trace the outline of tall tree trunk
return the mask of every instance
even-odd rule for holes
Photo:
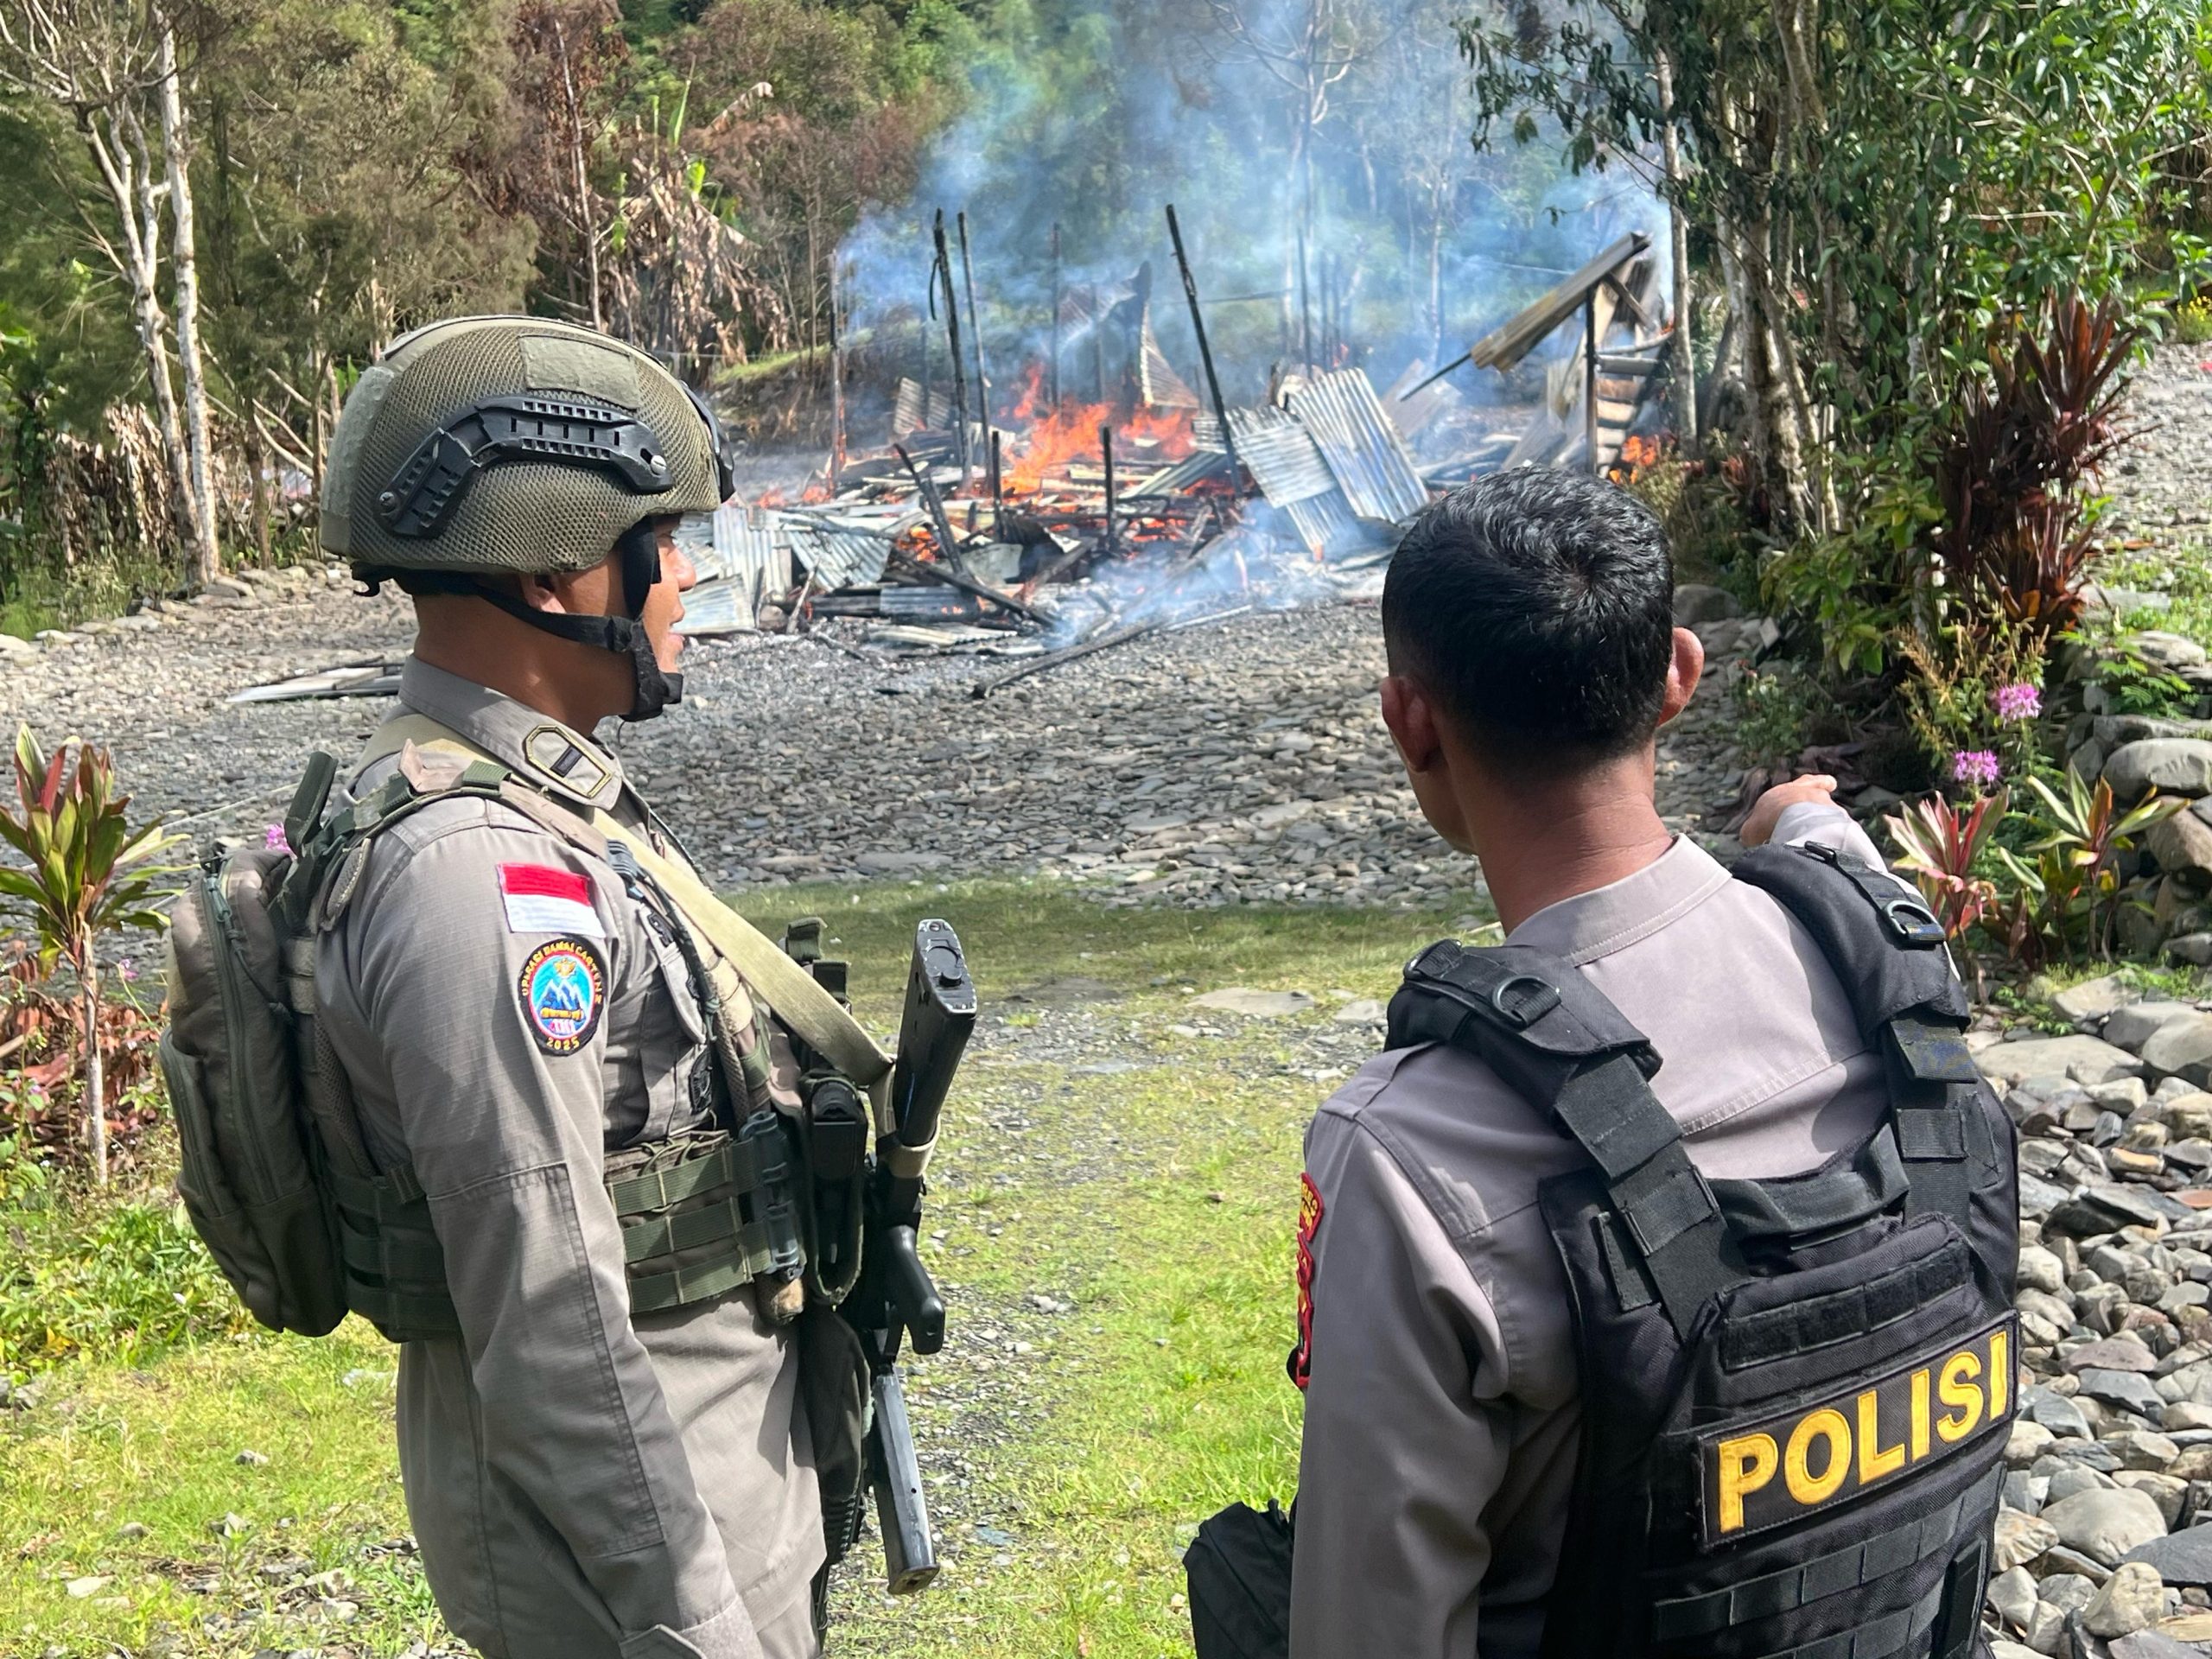
[[[162,191],[152,175],[152,163],[137,113],[127,102],[118,102],[103,113],[104,126],[95,126],[89,114],[79,119],[80,131],[116,212],[118,238],[106,250],[131,290],[135,327],[144,358],[156,424],[170,479],[172,528],[190,563],[196,556],[196,517],[192,509],[192,480],[171,374],[167,321],[157,289]]]
[[[271,525],[266,468],[268,451],[258,404],[250,397],[246,401],[245,439],[250,480],[253,529],[261,565],[268,567],[271,557]]]
[[[569,122],[576,226],[584,245],[591,326],[596,331],[604,327],[601,265],[579,99],[562,24],[556,16],[553,21],[554,36],[560,60]]]
[[[1672,55],[1664,47],[1655,49],[1654,64],[1660,106],[1663,167],[1669,187],[1671,256],[1675,336],[1671,352],[1677,421],[1683,446],[1694,452],[1699,448],[1698,418],[1694,333],[1694,299],[1688,242],[1688,219],[1682,200],[1685,180],[1675,111]]]
[[[188,459],[191,509],[196,528],[193,575],[202,587],[221,575],[219,534],[213,484],[208,404],[200,342],[196,236],[189,172],[190,137],[181,92],[174,30],[164,26],[159,41],[156,88],[170,208],[176,339],[183,398],[182,429]]]
[[[85,1103],[87,1143],[97,1185],[105,1186],[110,1177],[105,1105],[103,1060],[99,1039],[100,1004],[97,963],[90,939],[85,941],[80,968],[80,1003],[85,1029]]]

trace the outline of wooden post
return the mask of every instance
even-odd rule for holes
[[[993,419],[990,404],[989,385],[985,363],[964,210],[957,214],[957,221],[976,378],[978,418],[988,432]]]
[[[1295,243],[1298,269],[1300,359],[1304,370],[1310,377],[1313,359],[1313,319],[1309,283],[1310,253],[1307,244],[1305,222],[1302,216],[1296,227]]]
[[[1061,400],[1061,312],[1063,299],[1063,276],[1061,227],[1057,220],[1051,228],[1052,279],[1048,392],[1051,408],[1058,409]]]
[[[1114,454],[1110,424],[1101,423],[1099,435],[1105,479],[1105,547],[1109,557],[1117,550],[1116,511],[1117,502]]]
[[[840,290],[836,260],[833,252],[829,275],[830,369],[832,413],[832,437],[830,485],[833,495],[838,487],[837,480],[845,464],[847,444],[843,391],[842,334],[839,315]]]
[[[963,488],[967,483],[971,467],[964,365],[960,341],[959,305],[950,264],[950,255],[942,209],[936,211],[933,231],[937,264],[935,273],[944,297],[952,374],[956,448]]]
[[[1655,73],[1660,104],[1664,174],[1669,184],[1675,336],[1670,346],[1672,384],[1681,445],[1693,454],[1698,451],[1700,416],[1694,346],[1693,293],[1688,242],[1688,223],[1680,201],[1684,179],[1675,104],[1671,55],[1663,48],[1655,54]]]
[[[926,313],[934,309],[936,276],[932,266],[930,280],[929,299],[925,314],[917,319],[919,346],[919,381],[921,388],[921,427],[929,429],[931,385],[931,331]]]
[[[1219,424],[1230,484],[1234,490],[1238,481],[1238,464],[1226,410],[1204,324],[1202,310],[1173,205],[1170,202],[1166,208],[1166,219],[1207,384]]]
[[[994,510],[994,539],[1000,542],[1006,540],[1001,480],[1002,474],[1001,432],[994,426],[988,429],[989,484]]]
[[[1596,297],[1598,286],[1593,283],[1585,300],[1586,332],[1583,395],[1587,465],[1593,476],[1600,474],[1598,442],[1597,387],[1598,334]]]

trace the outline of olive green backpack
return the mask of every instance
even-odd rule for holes
[[[158,1046],[181,1143],[180,1191],[191,1219],[220,1269],[256,1319],[273,1329],[320,1337],[336,1327],[347,1312],[334,1222],[319,1183],[296,1041],[296,1008],[312,1014],[314,937],[295,925],[283,893],[296,864],[289,845],[209,853],[175,908],[168,951],[168,1022]],[[290,844],[300,844],[320,808],[333,768],[327,756],[315,757],[287,826]]]

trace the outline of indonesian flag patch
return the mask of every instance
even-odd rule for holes
[[[1287,1367],[1291,1382],[1302,1391],[1308,1386],[1313,1310],[1313,1290],[1315,1266],[1312,1247],[1324,1215],[1323,1199],[1309,1176],[1301,1173],[1300,1215],[1296,1236],[1296,1264],[1298,1343],[1289,1356]]]
[[[591,884],[584,874],[553,867],[503,863],[498,869],[507,926],[511,933],[567,934],[604,939],[607,933],[591,901]]]

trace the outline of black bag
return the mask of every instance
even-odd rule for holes
[[[1203,1522],[1184,1557],[1197,1659],[1287,1659],[1291,1596],[1293,1520],[1278,1502],[1271,1499],[1264,1514],[1238,1502]]]

